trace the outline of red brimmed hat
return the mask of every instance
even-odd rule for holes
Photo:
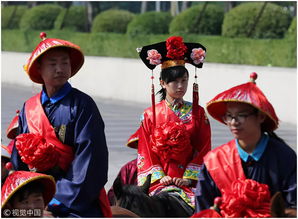
[[[6,131],[7,138],[11,139],[15,139],[15,138],[17,135],[18,126],[18,122],[19,110],[16,110],[16,116],[13,118]]]
[[[136,132],[130,136],[128,140],[127,139],[127,143],[126,145],[131,148],[136,149],[138,148],[139,134],[140,128],[138,128]]]
[[[257,75],[255,72],[250,75],[251,81],[231,88],[219,94],[212,99],[208,102],[206,107],[209,114],[215,119],[224,124],[223,117],[226,111],[226,103],[231,102],[235,102],[246,103],[252,106],[257,109],[263,113],[267,116],[262,126],[265,131],[274,131],[278,126],[279,120],[272,105],[268,100],[261,90],[256,86],[255,81],[257,79]]]
[[[6,178],[4,185],[2,186],[1,193],[1,207],[3,208],[7,203],[12,196],[21,188],[29,183],[38,181],[43,184],[44,188],[43,193],[43,195],[45,206],[48,204],[53,197],[55,193],[56,189],[55,181],[53,177],[51,176],[39,173],[26,171],[16,171],[12,173]]]
[[[79,46],[76,45],[68,41],[52,38],[46,38],[46,33],[42,32],[40,36],[42,40],[34,50],[29,58],[27,63],[24,67],[24,69],[29,76],[32,81],[38,83],[43,84],[43,80],[41,76],[37,70],[37,67],[36,62],[39,57],[46,52],[51,49],[59,47],[64,47],[69,48],[69,53],[71,64],[71,77],[77,73],[82,66],[84,62],[84,56]]]

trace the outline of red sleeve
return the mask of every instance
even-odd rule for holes
[[[145,182],[147,175],[151,173],[152,175],[151,179],[151,183],[152,183],[160,179],[164,176],[165,176],[163,169],[157,156],[151,149],[150,139],[150,135],[152,127],[152,123],[147,114],[148,113],[144,113],[144,119],[139,130],[138,154],[137,162],[138,170],[138,185],[142,185]]]
[[[211,130],[209,121],[205,112],[203,108],[199,106],[199,112],[195,115],[193,116],[195,128],[195,132],[194,132],[192,137],[191,138],[191,142],[194,148],[195,148],[195,152],[193,158],[189,163],[186,168],[183,178],[187,178],[191,179],[196,180],[198,179],[198,175],[201,169],[201,167],[203,163],[203,158],[211,149]]]

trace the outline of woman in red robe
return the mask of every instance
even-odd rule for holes
[[[184,43],[182,37],[170,37],[164,42],[142,47],[140,51],[140,57],[147,67],[153,70],[157,65],[161,64],[160,82],[162,89],[157,93],[161,94],[161,101],[155,105],[154,90],[152,94],[152,107],[147,108],[144,112],[141,120],[141,124],[138,134],[138,151],[137,164],[138,172],[137,176],[138,180],[138,185],[142,185],[145,181],[148,174],[152,174],[149,195],[155,195],[161,192],[165,191],[178,197],[191,216],[194,208],[194,191],[203,160],[203,156],[211,149],[211,137],[210,124],[203,108],[198,105],[198,101],[197,84],[194,84],[193,103],[184,100],[183,98],[187,90],[189,75],[184,63],[189,63],[201,69],[205,56],[206,49],[201,44],[195,43]]]

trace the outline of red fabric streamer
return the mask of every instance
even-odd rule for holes
[[[250,218],[271,217],[270,212],[270,194],[269,190],[268,185],[259,183],[256,181],[249,179],[243,180],[236,180],[231,184],[231,189],[224,192],[222,196],[221,215],[224,217]]]
[[[45,171],[57,165],[59,158],[60,154],[56,151],[55,147],[56,146],[51,143],[47,142],[45,138],[40,135],[31,133],[24,133],[26,134],[21,134],[17,136],[16,147],[20,155],[22,161],[27,164],[30,168],[35,168],[39,171]]]

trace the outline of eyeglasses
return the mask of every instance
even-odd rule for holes
[[[255,110],[254,112],[248,113],[242,113],[234,116],[230,114],[227,114],[222,117],[224,118],[222,118],[225,123],[231,123],[234,118],[236,122],[243,123],[246,121],[247,117],[257,114],[257,113]]]

